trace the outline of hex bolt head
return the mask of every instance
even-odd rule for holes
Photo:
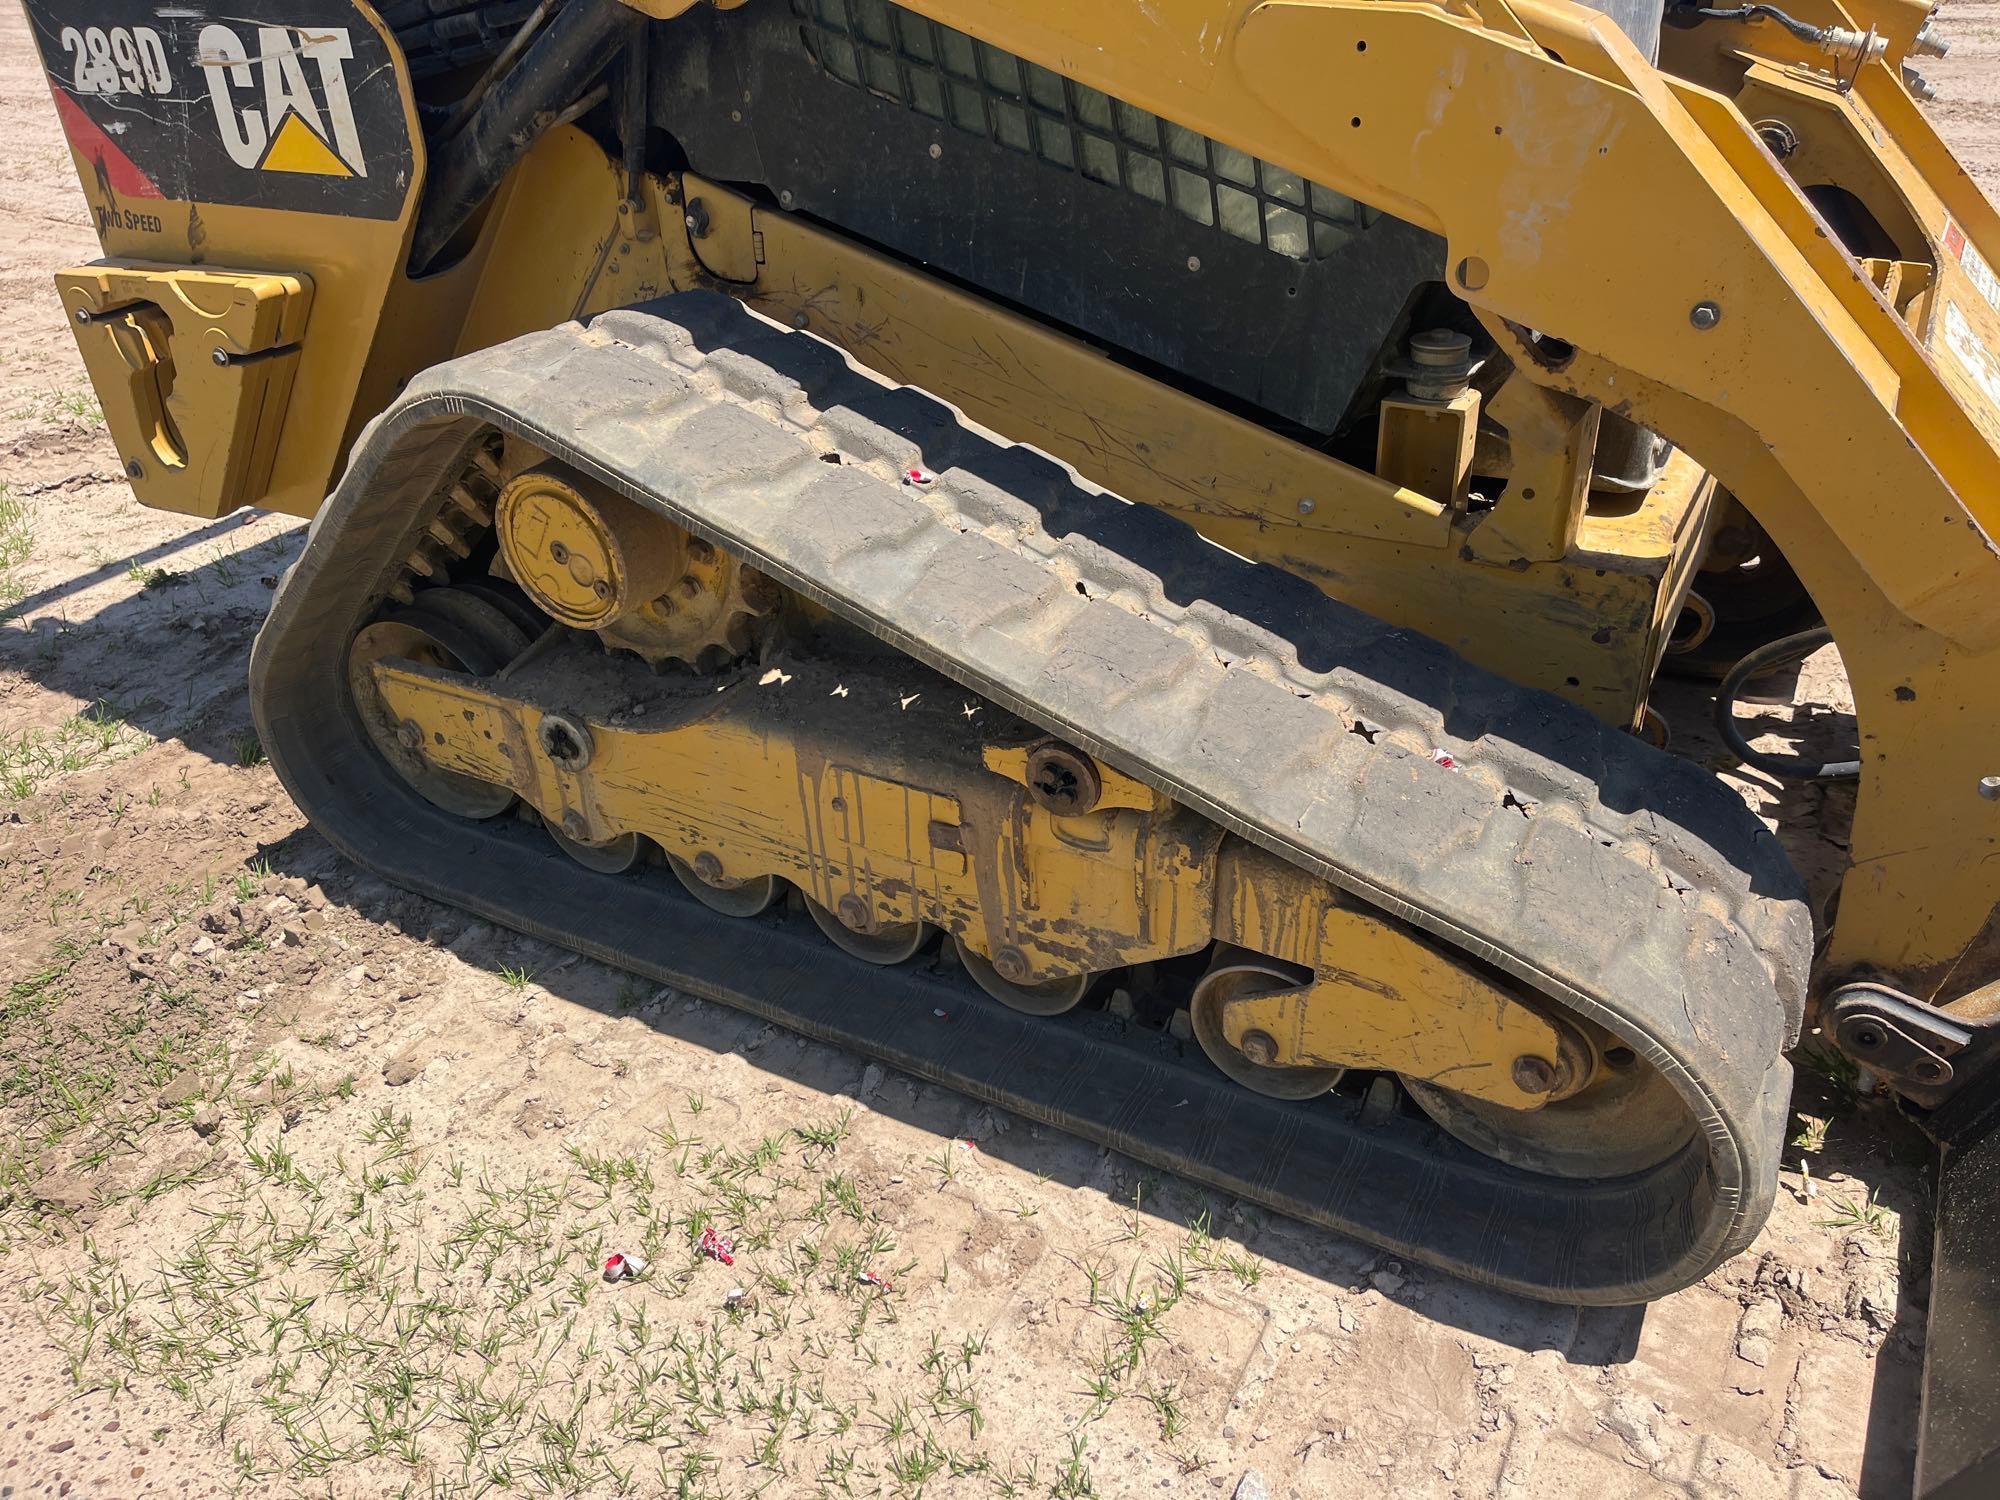
[[[1027,979],[1029,972],[1029,965],[1025,956],[1016,948],[1009,946],[998,949],[993,955],[992,960],[995,971],[1004,979],[1013,984]]]
[[[229,352],[219,347],[211,349],[211,362],[218,367],[227,367],[230,362]]]
[[[1311,497],[1300,499],[1297,503],[1298,514],[1309,515],[1313,514],[1316,508],[1316,503]]]
[[[1980,796],[1991,801],[2000,801],[2000,776],[1990,775],[1979,778],[1978,789]]]
[[[563,813],[561,822],[564,833],[573,840],[582,841],[586,839],[589,832],[588,824],[580,813],[574,809],[568,809]]]
[[[837,916],[844,926],[855,932],[868,932],[873,926],[872,912],[868,902],[858,895],[851,893],[840,898],[837,907]]]
[[[1513,1064],[1512,1073],[1513,1081],[1522,1092],[1537,1095],[1547,1094],[1553,1090],[1556,1080],[1556,1070],[1549,1060],[1531,1054],[1518,1057]]]
[[[128,478],[135,480],[143,477],[144,471],[142,463],[137,459],[133,459],[126,462],[124,467]]]
[[[88,308],[79,307],[74,314],[75,321],[80,325],[87,325],[91,323],[93,315]]]
[[[698,853],[692,863],[692,867],[697,876],[706,884],[717,885],[722,879],[723,869],[719,858],[711,852],[703,851]]]
[[[1693,307],[1690,313],[1690,322],[1697,330],[1708,331],[1717,326],[1721,320],[1722,312],[1718,304],[1712,301],[1704,300]]]
[[[397,735],[398,742],[405,748],[411,751],[418,751],[423,746],[423,730],[415,719],[405,719],[398,728]]]
[[[1275,1040],[1266,1032],[1254,1029],[1245,1033],[1239,1045],[1239,1050],[1248,1061],[1258,1066],[1270,1066],[1276,1059],[1277,1051]]]

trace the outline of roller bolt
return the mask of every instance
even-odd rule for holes
[[[858,895],[850,894],[841,898],[837,906],[837,915],[844,926],[854,932],[868,932],[874,924],[871,907],[868,902]]]
[[[1717,326],[1721,320],[1722,314],[1719,305],[1712,301],[1704,301],[1696,304],[1690,312],[1690,322],[1697,330],[1708,331]]]
[[[570,555],[569,551],[564,543],[557,541],[550,544],[548,551],[551,561],[560,566],[566,564]]]
[[[1981,777],[1978,784],[1979,795],[1989,801],[2000,801],[2000,776],[1989,775]]]
[[[1004,979],[1013,984],[1027,979],[1030,965],[1024,955],[1016,948],[1010,946],[1001,948],[993,954],[992,961],[995,971]]]
[[[1545,1095],[1552,1091],[1556,1082],[1556,1070],[1553,1064],[1541,1057],[1530,1054],[1521,1056],[1515,1060],[1512,1071],[1513,1081],[1522,1092],[1535,1095]]]
[[[701,851],[695,858],[692,865],[694,872],[705,883],[712,886],[719,884],[723,877],[723,869],[719,858],[710,851]]]
[[[135,480],[143,477],[144,471],[142,463],[135,458],[126,462],[125,469],[128,478]]]
[[[424,736],[421,726],[413,719],[405,719],[397,730],[397,741],[406,749],[414,752],[422,748]]]
[[[1277,1057],[1277,1047],[1274,1039],[1266,1032],[1254,1029],[1245,1033],[1239,1045],[1239,1050],[1248,1061],[1257,1066],[1271,1066]]]
[[[564,811],[561,820],[561,826],[566,836],[578,842],[586,841],[589,833],[589,826],[580,813],[574,809]]]

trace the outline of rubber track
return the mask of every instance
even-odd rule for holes
[[[1635,1302],[1684,1286],[1749,1242],[1772,1198],[1811,933],[1797,878],[1775,842],[1733,795],[1704,773],[1553,699],[1474,668],[1441,645],[1338,604],[1294,576],[1242,560],[1153,509],[1126,504],[1038,451],[1007,443],[926,394],[881,383],[821,341],[784,330],[717,293],[688,293],[522,338],[423,373],[369,428],[278,597],[252,657],[252,705],[273,764],[301,806],[338,846],[396,880],[518,927],[746,1005],[727,980],[622,948],[601,893],[574,902],[543,860],[509,854],[491,833],[469,861],[465,827],[429,809],[386,770],[344,703],[344,645],[380,597],[471,443],[493,426],[513,431],[703,535],[982,695],[1088,749],[1256,842],[1485,960],[1617,1032],[1675,1084],[1702,1127],[1690,1154],[1622,1185],[1541,1180],[1433,1146],[1421,1180],[1421,1223],[1388,1225],[1355,1209],[1374,1173],[1408,1168],[1353,1126],[1323,1168],[1338,1183],[1316,1202],[1269,1189],[1267,1152],[1230,1163],[1173,1155],[1163,1164],[1479,1279],[1563,1301]],[[1161,1120],[1095,1116],[966,1067],[962,1036],[952,1056],[919,1054],[911,1037],[842,1034],[850,1045],[1139,1154]],[[1333,1128],[1310,1107],[1291,1107],[1292,1131]],[[826,1035],[796,1005],[773,1016]],[[1525,1237],[1540,1247],[1529,1265],[1509,1246]],[[791,988],[830,965],[822,949]],[[673,920],[701,925],[685,901]]]

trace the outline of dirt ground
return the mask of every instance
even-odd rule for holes
[[[1701,1284],[1642,1311],[1578,1311],[1496,1295],[1283,1221],[936,1089],[398,893],[341,861],[303,823],[261,757],[244,701],[246,651],[304,528],[266,514],[193,525],[133,504],[49,283],[49,271],[97,251],[18,12],[0,7],[0,1055],[0,1495],[611,1493],[674,1494],[1498,1496],[1505,1500],[1903,1496],[1910,1483],[1925,1290],[1924,1147],[1831,1069],[1803,1067],[1783,1193],[1759,1243]],[[1954,4],[1937,118],[1991,187],[2000,176],[2000,0]],[[1845,793],[1787,794],[1750,778],[1744,795],[1788,823],[1799,860],[1821,880],[1839,864]],[[1802,676],[1804,733],[1837,737],[1852,713],[1831,657]],[[597,1268],[613,1249],[651,1260],[640,1280],[607,1286]],[[733,1266],[698,1251],[704,1226],[734,1239]],[[1701,719],[1699,692],[1667,702],[1677,728]]]

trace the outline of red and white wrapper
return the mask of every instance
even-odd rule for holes
[[[733,1242],[720,1235],[710,1226],[703,1229],[699,1238],[697,1247],[699,1252],[726,1265],[734,1265]]]
[[[607,1284],[635,1278],[643,1274],[647,1267],[645,1258],[633,1251],[611,1253],[603,1263],[603,1277]]]

